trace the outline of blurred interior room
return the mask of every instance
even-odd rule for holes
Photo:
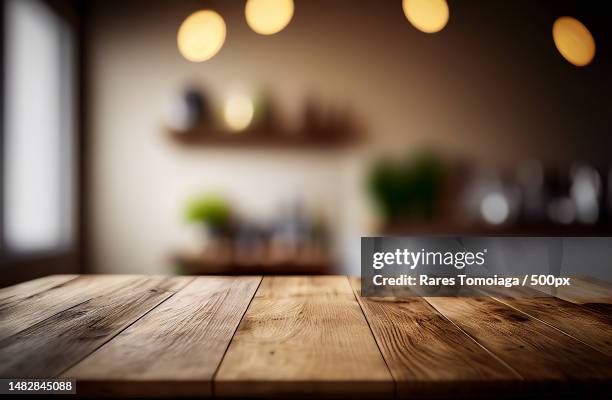
[[[568,0],[390,0],[386,1],[312,0],[89,0],[6,0],[2,2],[1,86],[0,285],[55,273],[171,274],[359,274],[361,235],[610,235],[612,231],[612,64],[609,9],[603,2]]]

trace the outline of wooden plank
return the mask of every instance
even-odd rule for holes
[[[591,303],[579,305],[557,298],[540,294],[532,289],[526,288],[498,289],[488,288],[483,290],[488,294],[492,295],[494,299],[515,309],[554,327],[607,355],[612,357],[612,304],[599,304]]]
[[[79,381],[79,393],[94,394],[112,393],[118,395],[135,395],[212,396],[212,379],[238,325],[258,287],[262,277],[199,277],[173,297],[156,308],[84,360],[62,375]]]
[[[142,276],[128,275],[83,275],[33,295],[20,298],[19,293],[0,302],[0,319],[2,323],[0,327],[0,341],[54,315],[69,308],[114,289],[120,288],[129,283],[136,285],[140,282],[144,282],[148,279]]]
[[[528,380],[536,381],[551,380],[555,381],[574,380],[598,380],[609,383],[612,376],[612,359],[562,332],[491,298],[482,296],[458,298],[440,297],[426,297],[428,302],[486,348],[495,354]]]
[[[12,336],[0,341],[0,358],[4,361],[0,365],[0,377],[55,377],[88,355],[128,326],[188,283],[193,278],[181,277],[149,277],[144,279],[130,280],[119,289],[110,290],[106,293],[90,299],[58,313]]]
[[[391,298],[366,298],[360,296],[360,278],[353,277],[351,283],[385,360],[396,383],[396,391],[399,398],[410,398],[463,396],[469,398],[473,396],[473,381],[479,381],[478,395],[497,395],[502,386],[508,387],[522,380],[522,377],[464,333],[421,297]]]
[[[565,287],[560,287],[553,291],[547,291],[546,293],[552,294],[561,299],[577,304],[586,304],[590,303],[599,304],[612,304],[612,290],[604,284],[576,277],[571,277],[571,286]]]
[[[608,291],[608,296],[612,296],[612,283],[608,281],[588,276],[581,276],[576,278],[581,281],[584,281],[589,282],[605,289]]]
[[[346,277],[334,276],[318,276],[314,277],[265,277],[242,321],[214,380],[214,396],[261,397],[313,395],[326,396],[343,395],[355,397],[382,396],[393,396],[394,387],[392,379]]]
[[[79,275],[53,275],[36,279],[0,289],[0,308],[12,302],[19,301],[65,283],[77,277]]]

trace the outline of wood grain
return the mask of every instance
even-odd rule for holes
[[[482,347],[443,316],[421,297],[391,298],[365,298],[360,296],[360,278],[352,278],[351,283],[375,337],[378,345],[396,383],[396,390],[399,398],[415,398],[443,396],[473,396],[473,381],[480,381],[479,394],[483,395],[488,391],[491,395],[495,394],[504,386],[508,387],[523,379],[517,373]]]
[[[416,397],[450,397],[478,395],[513,396],[526,393],[535,399],[539,394],[581,397],[609,396],[612,379],[612,301],[606,303],[611,287],[596,281],[577,279],[569,292],[559,294],[574,302],[541,294],[530,299],[519,289],[509,297],[489,288],[488,296],[453,298],[368,299],[358,297],[358,281],[340,277],[240,277],[56,276],[28,282],[0,290],[0,377],[71,377],[79,379],[79,393],[148,396],[170,395],[276,397],[317,396],[380,397]]]
[[[577,304],[585,304],[589,303],[600,304],[612,304],[612,290],[604,284],[597,282],[576,277],[571,277],[571,286],[558,288],[553,291],[545,291],[545,293],[552,294],[561,299]]]
[[[346,277],[334,276],[312,277],[265,277],[242,321],[214,380],[214,395],[219,396],[286,396],[309,395],[329,396],[341,394],[354,397],[393,395],[394,387],[392,379]]]
[[[591,303],[579,305],[554,297],[538,295],[537,291],[527,288],[500,289],[489,288],[482,290],[493,297],[494,299],[534,318],[544,322],[562,331],[601,352],[612,357],[612,304],[601,304]]]
[[[612,294],[612,284],[611,282],[596,278],[592,277],[585,276],[581,276],[576,278],[580,281],[584,281],[592,283],[607,290],[609,296],[611,292]]]
[[[65,373],[65,377],[78,379],[79,393],[96,394],[109,393],[125,395],[137,395],[212,396],[212,378],[240,321],[261,281],[261,277],[199,277],[170,299],[156,308],[91,355]],[[114,368],[101,368],[110,365]]]
[[[84,275],[49,288],[33,295],[29,295],[25,292],[18,292],[4,300],[0,300],[0,319],[2,323],[0,327],[0,340],[4,339],[28,328],[33,325],[69,308],[95,297],[109,292],[130,283],[146,282],[147,278],[142,276],[118,275],[110,275],[92,276]],[[26,291],[29,287],[23,287]]]
[[[444,297],[428,297],[427,301],[481,344],[511,366],[526,379],[537,381],[548,380],[609,380],[612,376],[612,359],[562,332],[515,309],[488,297],[477,297],[452,298]]]
[[[193,278],[179,277],[143,277],[135,280],[130,279],[119,288],[115,288],[58,313],[18,333],[0,341],[0,359],[4,360],[0,366],[0,377],[54,377],[81,360],[154,307],[166,299],[188,283]],[[85,281],[82,288],[88,287]],[[113,366],[100,366],[108,368]]]
[[[53,275],[36,279],[0,289],[0,307],[7,304],[18,301],[21,301],[28,297],[38,294],[76,278],[79,275]]]

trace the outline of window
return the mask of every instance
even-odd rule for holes
[[[66,21],[42,0],[8,0],[3,3],[3,31],[2,150],[2,245],[5,255],[17,256],[38,253],[60,253],[69,249],[73,243],[75,177],[74,153],[75,149],[74,42],[73,31]]]

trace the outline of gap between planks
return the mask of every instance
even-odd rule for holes
[[[2,292],[13,291],[13,295],[0,299],[0,318],[4,320],[0,328],[0,341],[4,340],[25,330],[36,324],[53,317],[71,308],[76,307],[94,298],[121,290],[126,285],[132,285],[137,286],[138,282],[145,283],[152,278],[135,275],[82,275],[58,284],[49,286],[42,290],[28,296],[21,291],[31,289],[30,281],[3,290]],[[64,277],[55,275],[43,279],[38,286],[39,289],[50,281],[54,282]]]
[[[122,285],[101,285],[107,290],[101,294],[97,292],[79,303],[67,305],[61,310],[0,341],[0,355],[10,361],[0,366],[0,372],[5,376],[28,377],[41,376],[56,377],[68,367],[74,364],[108,341],[108,336],[112,337],[141,316],[181,289],[192,278],[144,277],[124,276]]]
[[[389,372],[393,379],[393,397],[396,398],[398,397],[398,384],[391,368],[387,359],[383,353],[381,346],[376,335],[375,334],[369,319],[367,315],[361,300],[360,299],[360,291],[358,292],[356,287],[353,284],[357,282],[361,283],[361,278],[354,277],[350,276],[346,276],[347,280],[353,291],[353,294],[359,306],[369,328],[373,338],[378,348],[380,354]]]
[[[612,373],[608,357],[568,335],[564,332],[513,308],[488,296],[457,298],[431,297],[426,298],[427,302],[473,337],[482,345],[505,361],[531,382],[544,380],[557,382],[584,381],[592,379],[609,379]]]
[[[84,360],[104,346],[112,340],[123,332],[128,329],[139,321],[155,309],[179,293],[195,279],[195,277],[191,277],[191,279],[188,279],[184,286],[178,290],[171,293],[168,297],[164,298],[147,311],[130,323],[126,325],[123,329],[119,330],[114,334],[109,336],[107,339],[96,348],[60,372],[57,376],[62,376],[65,372],[69,370]]]
[[[77,278],[80,275],[70,274],[64,274],[62,275],[53,275],[39,278],[27,281],[3,288],[0,288],[0,308],[5,307],[8,302],[23,301],[24,299],[32,297],[42,292],[53,289]]]
[[[223,352],[221,359],[216,367],[211,379],[211,384],[213,387],[212,392],[214,392],[214,383],[218,373],[221,365],[224,359],[237,331],[249,308],[259,289],[264,278],[264,276],[259,276],[259,281],[256,287],[251,296],[247,305],[244,309],[242,313],[238,323],[234,329],[228,342]]]
[[[84,360],[97,351],[112,343],[116,337],[129,329],[155,310],[180,293],[197,278],[191,278],[187,283],[156,304],[151,307],[136,319],[109,337],[101,344],[72,365],[73,366]],[[257,286],[248,300],[248,303],[240,315],[239,322],[234,328],[223,350],[223,353],[212,375],[211,382],[215,382],[220,369],[237,334],[240,326],[245,317],[262,285],[263,279],[259,279]],[[364,305],[352,284],[351,278],[344,276],[352,290],[352,296],[357,303],[362,316],[368,326],[368,330],[373,339],[377,349],[388,371],[392,376],[392,368],[376,336],[372,322],[369,317]],[[478,332],[474,336],[463,328],[461,321],[456,322],[454,318],[448,316],[427,298],[423,298],[423,301],[430,305],[433,310],[451,323],[468,338],[474,342],[483,349],[495,357],[501,362],[512,369],[503,359],[497,356],[498,348],[489,349],[489,345],[486,346],[477,339]],[[528,312],[516,307],[511,304],[507,304],[493,296],[487,294],[486,298],[512,310],[526,316],[536,322],[545,326],[550,330],[556,330],[583,345],[588,345],[558,327],[544,321]],[[394,392],[397,396],[398,390],[398,383],[394,375],[392,380],[393,384]],[[56,313],[44,320],[48,320],[68,310],[64,310]],[[86,300],[82,303],[77,303],[68,309],[78,307],[89,300]],[[25,297],[39,297],[43,291]],[[74,279],[67,279],[67,281],[59,284],[59,286],[72,282]],[[65,372],[73,367],[66,367]],[[0,291],[0,300],[2,296],[3,291]],[[584,307],[584,305],[576,305],[576,307]],[[57,287],[58,285],[52,285],[52,287]],[[41,321],[36,324],[38,324],[45,321]],[[485,344],[487,343],[486,337]]]
[[[283,277],[265,277],[238,328],[215,377],[214,384],[214,395],[219,397],[264,396],[289,396],[320,395],[325,396],[350,395],[360,397],[394,397],[394,383],[392,378],[347,278],[343,276]]]
[[[152,310],[91,355],[65,372],[64,377],[75,378],[79,381],[82,392],[95,395],[111,392],[118,395],[211,396],[213,376],[222,360],[237,327],[261,282],[261,277],[228,277],[198,276],[174,296]],[[100,369],[105,365],[116,365],[112,370]]]
[[[356,276],[349,280],[378,346],[393,377],[398,398],[461,396],[469,399],[473,394],[471,385],[476,381],[482,381],[480,392],[495,395],[500,388],[514,386],[523,379],[515,370],[481,345],[481,344],[420,297],[402,298],[366,298],[360,296],[360,280]]]

